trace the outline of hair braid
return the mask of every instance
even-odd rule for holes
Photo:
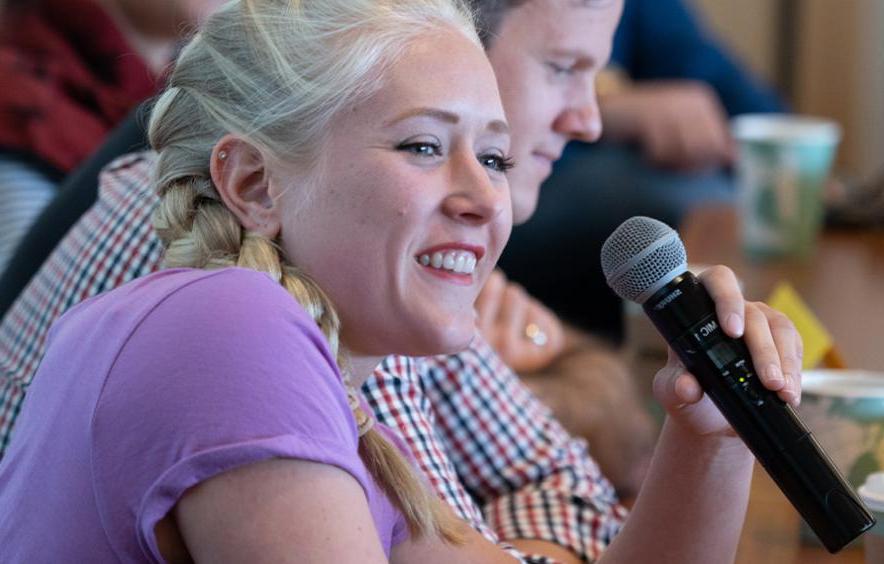
[[[156,101],[149,127],[150,142],[159,154],[155,168],[161,201],[154,215],[155,227],[166,247],[164,266],[210,269],[237,266],[265,272],[280,283],[313,317],[326,339],[346,380],[348,363],[339,341],[340,322],[331,302],[318,285],[285,258],[275,242],[244,230],[233,213],[224,206],[210,180],[209,163],[214,145],[228,132],[246,139],[271,158],[306,167],[314,163],[334,117],[381,89],[386,71],[415,37],[439,29],[455,29],[479,45],[469,12],[458,0],[242,0],[228,3],[205,22],[197,36],[182,49],[165,92]],[[350,401],[360,432],[359,453],[368,470],[392,502],[402,511],[414,536],[434,533],[448,541],[457,542],[464,525],[449,507],[427,489],[400,452],[367,422],[358,401]]]

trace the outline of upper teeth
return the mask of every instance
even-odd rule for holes
[[[434,268],[448,270],[459,273],[470,274],[474,272],[477,262],[475,254],[469,251],[450,251],[446,252],[436,252],[431,255],[427,254],[420,255],[419,262],[425,266],[430,266]]]

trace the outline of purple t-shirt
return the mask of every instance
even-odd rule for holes
[[[51,330],[49,348],[29,392],[8,451],[0,466],[0,561],[9,562],[78,561],[162,561],[153,530],[188,488],[224,471],[266,459],[291,458],[327,463],[346,470],[363,486],[385,552],[408,535],[403,518],[378,488],[357,454],[358,436],[338,369],[318,328],[296,301],[279,285],[262,273],[233,268],[213,271],[182,269],[160,271],[80,304],[65,315]],[[401,444],[388,428],[378,427],[401,448]]]

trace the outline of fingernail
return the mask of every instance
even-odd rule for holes
[[[698,384],[691,379],[683,378],[677,384],[677,393],[683,401],[691,402],[696,400],[697,396],[701,395],[702,391]]]
[[[785,380],[783,375],[779,367],[775,364],[770,364],[767,370],[767,375],[768,383],[772,386],[774,386],[777,390],[782,389],[785,384]]]
[[[743,321],[742,317],[732,312],[727,318],[725,322],[726,327],[729,333],[733,336],[738,337],[742,336],[744,328]]]
[[[795,387],[795,377],[791,373],[787,373],[783,375],[785,382],[783,390],[787,390],[787,394],[789,398],[789,402],[793,407],[797,407],[800,400],[800,392]]]
[[[784,384],[783,389],[788,390],[790,395],[794,397],[793,384],[793,376],[789,373],[784,373],[783,376]]]

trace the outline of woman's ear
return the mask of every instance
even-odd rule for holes
[[[246,230],[274,239],[279,234],[280,226],[278,210],[270,192],[269,172],[267,168],[267,160],[259,149],[244,139],[228,134],[215,144],[210,159],[210,172],[212,180],[225,206],[235,215]]]

